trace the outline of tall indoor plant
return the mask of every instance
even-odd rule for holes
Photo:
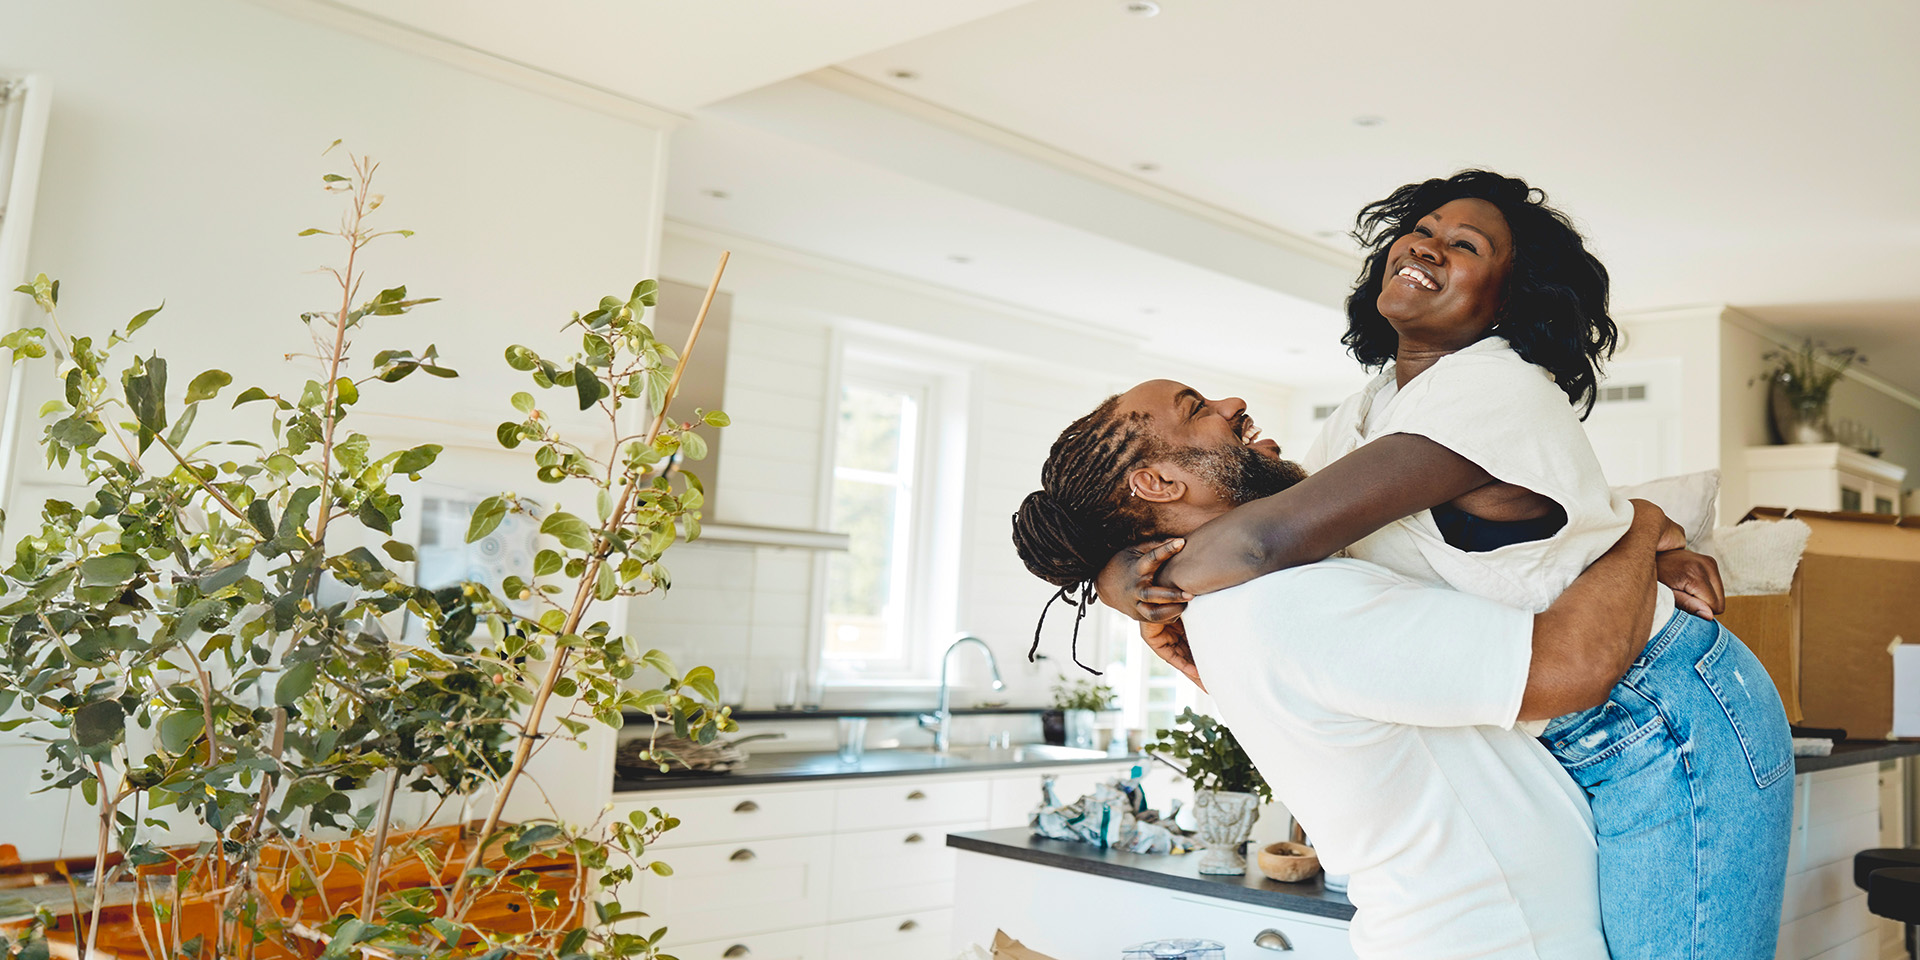
[[[1272,799],[1271,789],[1228,728],[1211,717],[1186,708],[1176,719],[1177,727],[1156,731],[1156,741],[1146,747],[1149,752],[1166,757],[1182,769],[1195,790],[1195,821],[1206,848],[1197,868],[1202,874],[1243,875],[1247,866],[1238,849],[1250,836],[1260,805]]]
[[[0,602],[0,714],[46,745],[46,787],[80,792],[99,817],[96,879],[142,878],[132,908],[104,909],[102,882],[66,923],[48,913],[12,929],[0,948],[29,960],[48,955],[50,934],[84,950],[167,958],[407,956],[610,958],[654,957],[661,934],[619,903],[618,887],[641,870],[668,873],[646,846],[678,821],[656,809],[605,825],[502,819],[534,753],[636,710],[703,742],[732,727],[707,667],[679,671],[658,651],[639,651],[610,623],[592,618],[598,604],[667,587],[663,552],[699,531],[700,483],[676,467],[706,451],[695,426],[724,427],[725,414],[701,411],[684,424],[665,417],[685,358],[641,322],[655,295],[651,279],[568,320],[583,350],[561,360],[510,346],[506,363],[608,424],[602,441],[562,435],[533,393],[514,393],[499,444],[529,448],[541,482],[597,504],[592,520],[508,492],[484,499],[473,512],[468,541],[488,535],[510,513],[531,517],[547,537],[528,577],[427,589],[410,580],[413,546],[391,537],[406,505],[394,481],[428,473],[443,449],[431,442],[385,452],[348,425],[363,392],[415,375],[454,377],[432,347],[354,350],[356,337],[427,302],[397,285],[363,297],[368,245],[409,231],[373,229],[375,164],[357,156],[322,182],[346,204],[340,227],[303,231],[339,242],[338,303],[298,318],[315,335],[317,372],[303,383],[236,389],[228,371],[201,371],[182,390],[159,354],[116,356],[161,310],[147,310],[102,336],[73,336],[59,322],[59,284],[43,275],[19,288],[41,307],[47,323],[0,337],[16,361],[53,355],[63,395],[41,408],[45,457],[85,482],[85,502],[46,501],[36,529],[18,538]],[[441,830],[392,831],[394,796],[403,787],[454,805],[490,793],[485,821]],[[258,435],[200,440],[192,433],[197,410],[223,395],[265,416]],[[202,841],[170,848],[152,841],[152,829],[187,825]],[[424,625],[424,642],[406,642],[398,626],[405,615]]]

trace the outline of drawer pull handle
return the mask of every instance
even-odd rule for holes
[[[745,944],[735,944],[726,949],[722,955],[725,958],[745,958],[750,956],[750,950]]]
[[[1289,940],[1279,930],[1268,928],[1260,932],[1254,939],[1254,945],[1266,950],[1277,951],[1291,951],[1293,948]]]
[[[926,800],[926,794],[922,791],[917,789],[910,792],[905,798],[910,801]]]
[[[736,862],[744,862],[756,859],[756,855],[752,850],[743,848],[730,855],[729,860]]]
[[[907,932],[918,928],[919,924],[916,920],[908,919],[899,925],[898,930],[902,932]]]
[[[916,844],[924,841],[924,837],[917,831],[906,836],[903,842],[907,844]]]
[[[733,808],[733,812],[741,814],[756,812],[760,809],[759,805],[754,801],[749,799],[741,802]]]

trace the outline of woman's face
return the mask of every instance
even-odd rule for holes
[[[1513,260],[1512,233],[1504,217],[1493,203],[1477,199],[1458,199],[1445,204],[1419,220],[1411,231],[1394,241],[1388,250],[1384,281],[1376,307],[1399,334],[1401,345],[1456,350],[1482,339],[1495,323]]]

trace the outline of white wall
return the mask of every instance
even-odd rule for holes
[[[1109,394],[1155,375],[1183,379],[1211,396],[1244,395],[1258,420],[1281,425],[1290,413],[1285,389],[1155,360],[1112,338],[948,291],[670,223],[661,273],[679,280],[706,276],[721,246],[733,248],[726,286],[734,296],[726,407],[733,421],[719,463],[724,520],[822,529],[828,521],[820,494],[837,342],[865,339],[937,356],[968,371],[970,440],[959,541],[956,628],[979,634],[993,649],[1010,688],[1003,696],[1020,705],[1043,702],[1056,668],[1066,665],[1066,633],[1049,631],[1049,663],[1029,667],[1024,658],[1041,605],[1054,590],[1024,570],[1011,545],[1008,518],[1038,482],[1038,471],[1057,432]],[[780,673],[806,662],[818,612],[819,569],[803,551],[695,544],[674,561],[677,585],[669,595],[634,605],[631,632],[684,660],[740,666],[747,674],[746,701],[757,708],[771,705]],[[904,702],[931,705],[931,691],[895,691]],[[955,695],[960,703],[987,693],[984,686]],[[1100,651],[1083,649],[1083,658],[1098,666]]]
[[[179,385],[204,367],[224,367],[240,381],[300,385],[315,365],[283,355],[311,348],[296,316],[338,302],[338,293],[313,269],[337,255],[330,240],[294,236],[302,227],[335,225],[339,204],[320,191],[320,174],[344,167],[344,157],[319,153],[335,137],[383,162],[377,188],[389,198],[378,222],[418,234],[372,247],[368,293],[398,282],[444,301],[365,333],[362,363],[380,346],[436,343],[463,379],[447,382],[417,376],[391,390],[368,389],[362,408],[394,414],[360,428],[400,439],[450,443],[444,476],[465,478],[480,490],[539,487],[517,464],[488,457],[492,426],[511,412],[504,398],[522,382],[500,360],[505,345],[517,341],[567,350],[558,328],[569,313],[651,274],[657,251],[664,131],[542,96],[438,62],[233,0],[76,0],[57,3],[0,0],[0,71],[50,78],[54,96],[29,268],[62,279],[63,322],[75,333],[95,332],[166,300],[137,346],[167,354]],[[39,751],[0,741],[0,809],[21,809]],[[28,448],[10,516],[31,523],[52,482]],[[604,774],[593,775],[590,789],[550,791],[571,816],[592,816],[605,796]],[[262,428],[256,405],[234,416],[203,410],[200,432]],[[60,845],[48,831],[8,831],[25,856],[51,856]],[[552,781],[575,769],[606,769],[604,758],[556,755]],[[32,412],[46,394],[43,377],[23,407]],[[22,435],[29,448],[40,431],[30,421]]]

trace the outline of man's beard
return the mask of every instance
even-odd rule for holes
[[[1249,447],[1236,445],[1211,448],[1187,448],[1176,455],[1177,461],[1213,485],[1226,498],[1236,506],[1279,493],[1305,478],[1306,472],[1298,464],[1261,453]]]

